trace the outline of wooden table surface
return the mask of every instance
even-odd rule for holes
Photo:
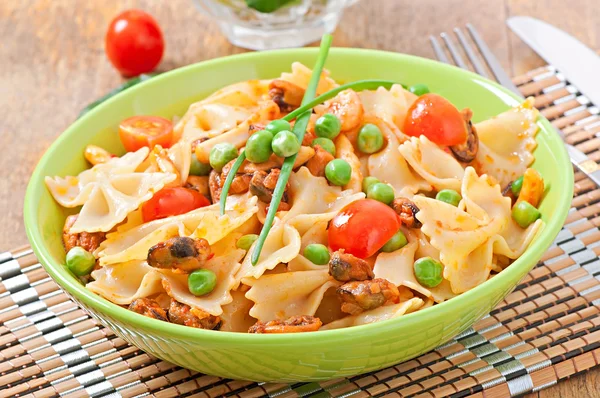
[[[27,243],[22,218],[22,203],[29,176],[42,153],[76,117],[81,108],[120,83],[121,78],[104,57],[103,38],[110,19],[121,10],[132,7],[141,8],[153,14],[163,28],[166,40],[166,52],[159,70],[166,70],[208,59],[245,51],[229,44],[220,33],[216,24],[197,12],[190,0],[127,0],[82,1],[78,0],[1,0],[0,6],[0,107],[2,114],[0,121],[0,226],[0,252]],[[600,8],[594,0],[365,0],[348,9],[334,36],[334,44],[338,46],[372,48],[413,54],[425,57],[433,57],[428,40],[428,34],[445,31],[469,22],[475,25],[505,68],[516,75],[545,63],[504,26],[506,18],[513,15],[535,16],[568,31],[594,49],[600,50]],[[600,397],[600,369],[578,376],[539,393],[539,397]]]

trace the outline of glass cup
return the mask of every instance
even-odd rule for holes
[[[359,0],[291,0],[287,2],[280,0],[267,0],[267,3],[287,3],[275,11],[266,13],[258,11],[248,6],[246,0],[193,0],[201,12],[216,20],[221,30],[232,44],[252,50],[263,50],[280,48],[299,47],[319,40],[323,34],[333,32],[345,8]]]

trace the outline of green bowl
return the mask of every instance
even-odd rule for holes
[[[546,120],[540,120],[534,167],[539,170],[550,188],[540,208],[546,227],[521,257],[493,279],[447,302],[392,320],[350,328],[313,333],[280,335],[247,334],[201,330],[154,320],[124,309],[87,290],[63,266],[65,253],[61,241],[62,226],[69,211],[61,208],[52,198],[44,183],[44,176],[75,175],[87,167],[83,154],[84,147],[92,142],[116,153],[123,152],[116,130],[120,120],[136,114],[148,114],[169,117],[183,114],[189,104],[228,84],[248,79],[272,78],[289,69],[294,60],[313,67],[318,49],[310,48],[244,54],[203,62],[166,73],[125,91],[92,110],[67,129],[46,152],[34,171],[26,193],[24,214],[27,234],[36,255],[49,274],[69,295],[95,318],[128,342],[153,355],[186,368],[217,376],[258,381],[315,381],[353,375],[384,368],[420,355],[447,341],[466,329],[496,306],[536,264],[561,229],[571,203],[573,184],[572,169],[562,142]],[[515,95],[494,83],[469,72],[429,60],[400,54],[369,50],[333,48],[326,65],[336,80],[344,82],[368,78],[389,79],[407,84],[426,83],[432,90],[450,99],[458,108],[467,107],[473,109],[476,121],[486,119],[520,103]]]

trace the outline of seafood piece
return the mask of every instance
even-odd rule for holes
[[[163,321],[168,322],[167,314],[165,310],[160,306],[156,300],[148,298],[138,298],[131,302],[128,309],[139,314],[155,319]]]
[[[212,330],[218,330],[221,325],[221,321],[220,317],[212,315],[198,308],[193,308],[188,305],[184,304],[172,299],[168,312],[168,318],[170,322],[191,327]]]
[[[253,176],[250,182],[250,191],[253,195],[257,196],[259,200],[265,203],[270,203],[272,198],[273,192],[280,174],[280,169],[272,169],[268,174],[264,171],[256,171]],[[287,183],[282,198],[281,203],[288,203],[288,195],[289,183]]]
[[[419,211],[419,208],[410,200],[406,198],[402,197],[398,197],[392,201],[391,206],[398,215],[399,215],[402,222],[406,227],[411,228],[421,228],[421,223],[417,220],[416,215]]]
[[[330,113],[338,117],[341,123],[341,131],[346,132],[357,129],[363,124],[364,110],[358,94],[354,91],[349,89],[343,91],[326,103],[327,107],[324,113]]]
[[[79,246],[91,253],[95,251],[106,238],[106,234],[103,232],[95,232],[91,233],[87,232],[75,233],[70,233],[70,228],[73,226],[77,219],[78,215],[72,215],[67,217],[63,229],[63,242],[66,252],[70,251],[74,246]]]
[[[348,282],[337,289],[337,294],[342,302],[341,310],[346,313],[353,315],[357,314],[363,311],[370,310],[388,304],[399,303],[399,292],[397,287],[386,279],[377,278],[372,280]]]
[[[305,90],[298,86],[288,81],[279,79],[274,79],[269,85],[269,95],[274,102],[279,106],[281,112],[289,113],[300,106],[304,96]]]
[[[335,159],[334,156],[325,150],[319,145],[314,145],[315,155],[310,159],[308,161],[306,165],[311,174],[318,177],[325,177],[325,167],[330,161]]]
[[[151,247],[148,251],[147,261],[150,266],[163,269],[171,269],[176,272],[183,273],[189,273],[202,267],[212,256],[209,243],[204,239],[195,239],[188,237],[175,237],[159,243]]]
[[[461,111],[461,113],[465,121],[468,133],[466,142],[458,145],[450,146],[450,148],[456,159],[462,162],[468,163],[475,159],[479,148],[479,139],[476,130],[471,121],[472,114],[471,110],[467,108]]]
[[[285,320],[275,320],[264,323],[259,321],[249,328],[248,333],[259,333],[263,334],[268,333],[294,333],[318,331],[322,324],[320,319],[312,316],[304,315],[299,316],[293,316]]]
[[[333,253],[329,262],[329,274],[335,279],[342,282],[355,281],[361,281],[371,279],[375,276],[370,266],[366,261],[348,253],[344,253],[343,248]]]

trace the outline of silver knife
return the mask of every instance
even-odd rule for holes
[[[508,19],[507,24],[519,37],[544,59],[558,70],[596,106],[600,106],[600,78],[598,77],[600,69],[600,57],[595,52],[573,37],[565,32],[547,23],[531,17],[516,16]]]
[[[597,76],[600,69],[600,57],[592,50],[568,34],[553,26],[537,19],[529,17],[516,16],[508,19],[507,24],[519,37],[551,65],[564,75],[567,79],[573,85],[595,105],[600,104],[600,80]],[[583,152],[572,145],[565,143],[570,158],[573,164],[597,185],[600,186],[600,166]],[[564,135],[561,130],[556,130],[564,140]]]

